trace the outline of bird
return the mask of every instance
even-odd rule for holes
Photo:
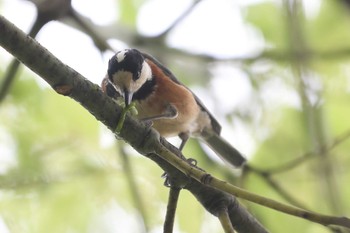
[[[108,63],[108,67],[106,76],[102,82],[102,90],[110,97],[122,97],[126,107],[134,102],[138,113],[136,117],[142,121],[151,121],[154,129],[158,131],[160,135],[166,138],[178,136],[181,140],[179,150],[183,149],[187,141],[190,137],[202,139],[222,160],[234,167],[240,167],[244,165],[246,161],[245,157],[236,149],[222,137],[220,136],[221,126],[210,111],[206,108],[202,101],[187,87],[178,80],[172,72],[152,56],[133,48],[117,51],[111,58]]]

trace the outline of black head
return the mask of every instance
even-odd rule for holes
[[[145,60],[141,52],[135,49],[126,49],[118,52],[109,60],[108,70],[108,74],[109,78],[113,83],[113,75],[120,71],[129,72],[132,74],[132,78],[135,82],[140,76],[141,71],[144,60]]]
[[[141,52],[135,49],[126,49],[116,53],[110,60],[108,67],[108,78],[120,94],[122,94],[124,97],[126,105],[130,104],[133,94],[142,87],[143,84],[152,77],[151,70],[149,66],[145,61],[145,59]]]

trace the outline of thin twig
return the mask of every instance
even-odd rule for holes
[[[284,204],[262,196],[254,194],[242,189],[215,178],[212,178],[208,185],[212,185],[213,187],[227,192],[232,194],[239,198],[243,198],[244,199],[263,206],[291,215],[324,225],[337,225],[345,227],[350,228],[350,219],[345,217],[340,217],[325,215],[314,212],[309,211],[299,208]]]
[[[229,193],[235,196],[255,203],[260,205],[274,209],[287,214],[302,218],[325,225],[338,225],[350,228],[350,219],[343,217],[338,217],[325,215],[284,204],[262,196],[252,193],[223,181],[216,178],[206,173],[199,169],[195,168],[191,166],[185,161],[174,155],[173,153],[163,146],[159,146],[154,148],[156,153],[175,167],[188,176],[192,177],[198,181],[202,182],[215,188]]]
[[[92,39],[96,47],[102,52],[107,51],[107,50],[114,51],[114,50],[107,42],[105,38],[104,38],[98,33],[96,31],[92,26],[85,22],[85,21],[81,15],[76,11],[72,8],[70,12],[69,11],[69,16],[76,22],[81,29],[83,31]]]
[[[255,167],[254,167],[250,165],[250,169],[254,171],[255,172],[266,175],[273,175],[281,173],[286,172],[298,166],[308,160],[312,158],[315,158],[317,153],[314,151],[309,151],[291,161],[287,162],[284,164],[278,165],[274,167],[263,169]],[[321,148],[320,153],[329,152],[332,150],[337,146],[350,138],[350,130],[347,130],[347,131],[337,136],[330,145],[325,145]]]
[[[180,16],[174,21],[173,22],[166,30],[156,37],[161,38],[165,37],[173,28],[174,28],[182,21],[193,11],[197,4],[198,4],[203,0],[195,0]]]
[[[177,206],[179,196],[181,189],[176,187],[170,187],[169,192],[168,202],[165,220],[163,230],[164,233],[172,233],[173,231],[173,229],[175,217]]]
[[[224,229],[225,233],[234,233],[234,230],[228,214],[228,210],[226,208],[224,209],[220,212],[218,217],[223,228]]]
[[[245,169],[244,173],[252,172],[258,175],[271,187],[283,198],[289,203],[293,205],[304,209],[308,209],[296,199],[287,192],[277,181],[272,178],[270,173],[261,172],[261,171],[252,167],[248,165],[243,169]],[[246,176],[246,174],[243,175]]]

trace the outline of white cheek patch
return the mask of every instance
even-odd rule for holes
[[[140,79],[143,79],[143,82],[152,78],[152,72],[150,67],[146,61],[144,61],[142,65],[142,71],[141,69]]]
[[[119,54],[118,52],[116,56],[117,60],[118,63],[122,62],[125,58],[125,53],[128,51],[126,50],[122,50],[124,51],[120,51]]]
[[[135,92],[141,88],[144,83],[152,78],[152,74],[150,66],[145,62],[144,62],[142,66],[142,70],[141,70],[139,78],[135,80],[133,80],[131,74],[128,81],[130,83],[129,87],[129,91],[134,93]]]

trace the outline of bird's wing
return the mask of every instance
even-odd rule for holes
[[[178,84],[183,86],[189,90],[193,95],[198,105],[200,106],[201,110],[206,112],[209,116],[211,120],[211,124],[214,131],[216,133],[219,135],[220,135],[221,130],[221,126],[217,120],[216,119],[205,106],[199,98],[187,87],[178,80],[172,72],[163,65],[160,62],[150,55],[145,53],[142,53],[142,54],[145,58],[150,60],[154,63],[159,67],[160,67],[165,74],[173,81]]]

